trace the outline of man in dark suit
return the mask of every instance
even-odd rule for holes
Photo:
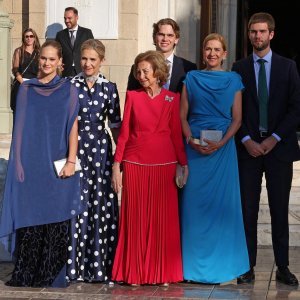
[[[289,271],[289,233],[288,214],[289,198],[293,173],[293,161],[300,160],[300,152],[296,134],[296,129],[300,119],[300,82],[295,63],[291,60],[278,55],[271,50],[270,43],[274,36],[275,22],[272,16],[266,13],[256,13],[250,19],[248,25],[248,34],[254,51],[250,56],[235,63],[232,69],[241,75],[245,88],[243,95],[243,106],[242,125],[236,136],[239,164],[240,183],[243,209],[244,222],[251,270],[238,278],[238,283],[249,283],[255,279],[254,268],[256,264],[257,244],[257,222],[263,172],[265,175],[271,219],[273,250],[277,267],[276,276],[277,281],[293,286],[298,285],[298,279]]]
[[[67,28],[58,32],[56,36],[56,40],[61,44],[63,55],[63,71],[62,76],[65,77],[74,76],[80,72],[81,72],[80,61],[80,48],[83,42],[89,39],[93,39],[94,38],[91,30],[87,28],[82,27],[77,24],[78,20],[78,12],[76,8],[72,7],[66,7],[64,14],[64,18],[65,24]]]
[[[153,42],[156,47],[156,50],[162,52],[170,69],[170,73],[168,82],[163,86],[173,92],[181,92],[183,84],[182,82],[185,77],[185,74],[189,71],[198,69],[197,68],[196,64],[189,61],[183,58],[174,55],[174,50],[179,41],[180,35],[180,29],[178,25],[174,20],[169,18],[165,18],[153,24]],[[134,71],[132,67],[129,75],[128,82],[127,90],[132,90],[137,89],[141,87],[139,83],[135,78],[133,73]]]

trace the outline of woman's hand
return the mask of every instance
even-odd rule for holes
[[[119,193],[121,191],[122,187],[122,180],[120,167],[120,163],[116,162],[113,164],[112,171],[112,177],[111,181],[113,190],[117,193]]]
[[[190,146],[196,151],[204,155],[209,155],[213,153],[222,147],[223,145],[222,141],[217,142],[204,139],[204,143],[205,142],[208,144],[205,146],[203,146],[199,144],[195,143],[193,139],[191,139],[189,143]]]
[[[18,160],[17,159],[16,166],[16,177],[18,182],[24,182],[24,172],[23,167],[20,161]]]
[[[188,165],[182,166],[178,164],[177,163],[176,172],[176,183],[179,188],[181,188],[186,184],[188,176]]]
[[[69,162],[67,161],[63,168],[62,169],[59,174],[59,177],[64,178],[66,178],[74,175],[75,173],[75,163]]]

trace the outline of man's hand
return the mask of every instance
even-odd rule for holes
[[[265,154],[265,151],[261,144],[260,144],[256,142],[251,139],[249,139],[243,143],[247,150],[250,156],[251,155],[253,157],[257,157]]]
[[[276,145],[278,143],[277,139],[273,136],[272,135],[270,136],[264,140],[263,141],[261,144],[261,148],[262,147],[264,151],[264,155],[268,154]]]

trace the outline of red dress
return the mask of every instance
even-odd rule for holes
[[[115,162],[122,162],[123,168],[123,182],[119,234],[119,239],[114,262],[112,279],[117,281],[121,281],[131,284],[149,284],[166,283],[182,281],[182,267],[180,237],[177,190],[175,182],[176,164],[186,165],[187,161],[183,143],[179,112],[179,95],[163,89],[159,95],[151,99],[143,89],[127,92],[123,121],[115,155]]]

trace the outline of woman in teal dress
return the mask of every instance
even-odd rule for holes
[[[218,34],[210,34],[205,39],[203,45],[203,58],[206,64],[206,69],[201,71],[192,71],[188,73],[184,82],[181,103],[181,116],[183,132],[186,138],[187,143],[186,147],[190,176],[182,192],[181,211],[182,247],[184,279],[197,282],[208,283],[219,283],[229,281],[250,270],[242,216],[236,150],[233,136],[241,125],[241,91],[243,87],[240,76],[234,72],[225,72],[221,67],[227,53],[224,38]],[[218,142],[206,140],[207,146],[202,146],[197,143],[201,130],[209,130],[207,129],[222,130],[222,139]]]

